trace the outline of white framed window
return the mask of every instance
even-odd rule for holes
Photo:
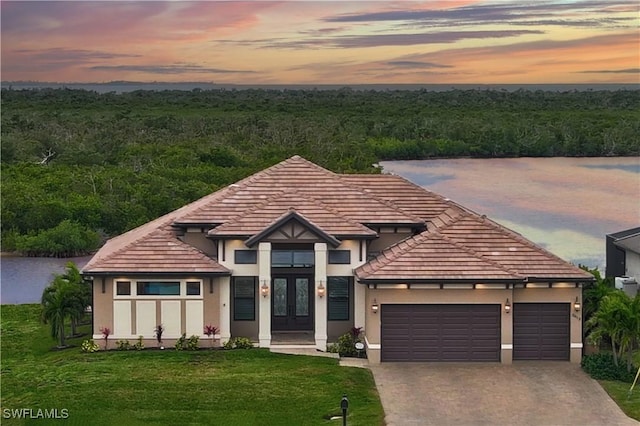
[[[169,279],[145,279],[135,280],[122,278],[114,279],[114,299],[203,299],[203,281],[196,279],[187,279],[183,280]]]

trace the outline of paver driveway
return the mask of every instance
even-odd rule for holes
[[[385,419],[388,425],[613,425],[640,425],[636,421],[627,417],[596,382],[582,372],[578,365],[561,362],[517,362],[510,366],[498,364],[418,363],[385,363],[371,367],[386,415]]]

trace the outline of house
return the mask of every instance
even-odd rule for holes
[[[82,270],[94,285],[94,339],[100,339],[99,328],[110,327],[112,340],[144,338],[152,346],[156,324],[164,325],[163,343],[170,346],[181,334],[202,336],[205,323],[219,327],[221,343],[233,336],[249,337],[262,348],[291,343],[291,339],[321,351],[353,327],[363,327],[368,361],[493,361],[508,364],[515,360],[535,359],[580,361],[582,351],[581,286],[593,277],[512,231],[441,196],[394,175],[349,175],[333,173],[300,157],[293,157],[108,241]]]
[[[640,227],[634,228],[606,235],[606,263],[605,276],[615,279],[617,288],[625,290],[629,295],[634,296],[638,290],[638,281],[640,281]]]

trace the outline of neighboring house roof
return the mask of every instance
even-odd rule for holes
[[[635,252],[640,254],[640,227],[638,227],[606,235],[613,239],[613,244],[619,247],[629,251]]]
[[[188,273],[229,275],[230,271],[196,248],[177,239],[170,230],[165,227],[152,232],[144,238],[101,257],[95,257],[83,268],[83,272],[92,274],[107,273],[111,274],[120,273]]]
[[[376,238],[377,232],[367,226],[410,227],[421,233],[384,251],[379,257],[358,269],[356,275],[364,280],[591,280],[591,275],[564,261],[513,232],[446,199],[397,176],[387,175],[338,175],[297,156],[284,161],[108,241],[83,269],[83,273],[157,272],[161,273],[196,272],[219,274],[230,274],[228,270],[201,251],[181,241],[173,227],[200,226],[209,230],[208,235],[212,238],[246,237],[246,244],[253,245],[289,221],[296,220],[320,238],[335,247],[341,238]]]

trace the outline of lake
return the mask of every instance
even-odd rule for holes
[[[604,269],[605,234],[640,226],[640,157],[622,158],[529,158],[507,159],[461,159],[381,162],[385,171],[403,176],[415,183],[449,198],[514,230],[557,255],[571,262]],[[72,260],[81,267],[88,261],[88,257],[66,259],[1,256],[1,281],[0,304],[38,303],[43,290],[51,280],[54,273],[63,273],[66,261]]]
[[[604,272],[606,234],[640,226],[640,157],[625,157],[599,158],[524,158],[502,159],[460,159],[380,162],[384,170],[404,177],[419,185],[442,195],[480,214],[484,214],[499,223],[512,229],[555,254],[575,264],[597,267]]]

